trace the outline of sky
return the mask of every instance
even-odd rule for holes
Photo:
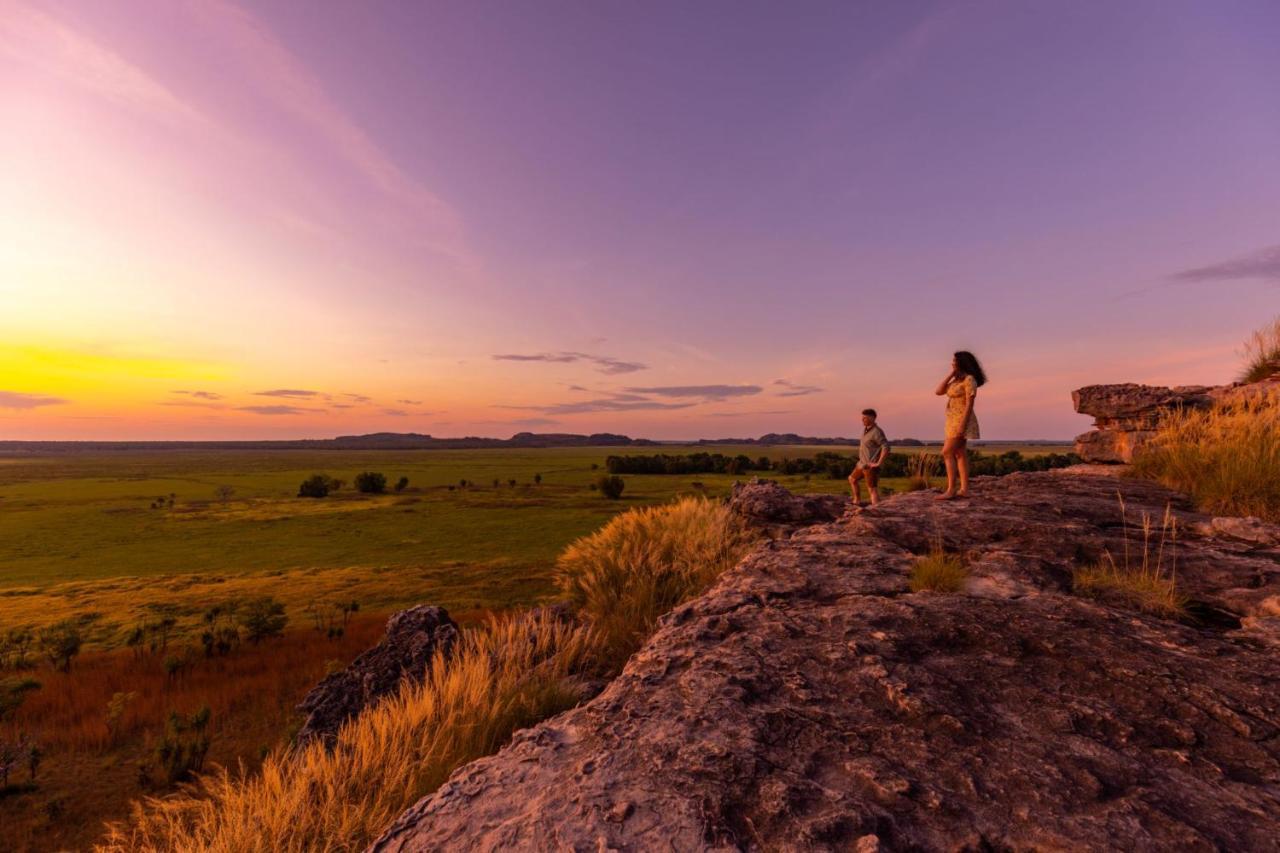
[[[1070,390],[1091,383],[1214,384],[1236,377],[1242,340],[1280,310],[1280,3],[1220,1],[926,2],[404,2],[318,3],[286,0],[0,0],[0,439],[264,439],[395,431],[445,436],[608,431],[659,439],[798,434],[859,435],[858,411],[872,405],[890,437],[940,438],[944,408],[933,392],[957,348],[976,352],[991,379],[976,401],[984,439],[1070,438],[1090,424],[1071,409]]]

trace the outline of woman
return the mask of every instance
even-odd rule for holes
[[[967,441],[980,438],[979,425],[973,410],[977,389],[986,383],[986,377],[976,357],[971,352],[961,351],[954,354],[951,371],[934,392],[940,396],[947,396],[945,438],[942,453],[947,475],[947,489],[935,499],[946,500],[968,497],[969,460],[967,453]],[[957,469],[959,476],[959,490],[956,489]]]

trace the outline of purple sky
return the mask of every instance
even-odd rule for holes
[[[0,94],[19,106],[0,122],[0,177],[19,189],[0,202],[0,220],[18,248],[0,252],[0,330],[23,369],[0,383],[0,438],[317,436],[381,428],[442,434],[609,430],[661,438],[759,434],[768,431],[855,435],[857,410],[876,405],[891,435],[938,438],[943,414],[932,390],[957,347],[976,351],[993,379],[977,401],[985,438],[1071,437],[1089,424],[1070,410],[1069,390],[1091,382],[1216,383],[1235,377],[1240,341],[1280,308],[1280,4],[1273,2],[410,3],[0,2]],[[311,396],[267,399],[273,388]]]

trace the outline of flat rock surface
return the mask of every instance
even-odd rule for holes
[[[1039,473],[976,480],[971,500],[937,503],[928,492],[893,497],[877,509],[805,528],[761,547],[702,596],[674,610],[617,679],[593,701],[520,733],[500,753],[460,768],[443,787],[411,808],[372,848],[381,851],[467,849],[646,850],[1009,850],[1013,849],[1276,850],[1280,834],[1280,664],[1264,625],[1280,587],[1280,559],[1268,541],[1226,535],[1160,487],[1112,477]],[[1219,616],[1182,624],[1072,595],[1071,566],[1124,544],[1118,490],[1131,525],[1145,512],[1158,518],[1168,506],[1180,525],[1178,578]],[[962,593],[908,592],[913,561],[939,540],[968,559],[972,575]]]

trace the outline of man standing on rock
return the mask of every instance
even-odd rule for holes
[[[854,470],[848,478],[856,507],[862,507],[860,483],[864,479],[867,483],[871,506],[879,503],[878,482],[880,466],[886,458],[890,449],[884,431],[876,424],[877,412],[869,408],[862,411],[862,421],[864,430],[859,449],[859,460]]]

